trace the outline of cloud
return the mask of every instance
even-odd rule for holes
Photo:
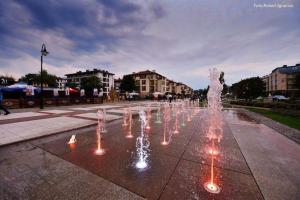
[[[19,76],[25,73],[38,71],[41,44],[45,42],[50,55],[45,58],[45,66],[50,72],[61,76],[65,74],[85,69],[100,68],[111,71],[118,76],[146,69],[154,69],[172,79],[187,83],[195,89],[208,86],[208,68],[217,67],[224,71],[226,81],[230,84],[244,77],[263,75],[268,73],[274,68],[284,64],[293,65],[300,62],[299,54],[300,50],[300,27],[298,26],[300,17],[300,6],[298,1],[285,1],[293,4],[294,8],[276,9],[262,9],[254,8],[252,1],[238,1],[234,0],[222,2],[205,0],[201,1],[141,1],[90,0],[86,1],[57,1],[49,0],[43,1],[19,1],[0,2],[0,47],[0,72]]]

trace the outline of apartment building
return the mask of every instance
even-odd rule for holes
[[[121,78],[117,78],[119,79],[114,79],[114,88],[117,94],[120,94],[120,88],[122,80]]]
[[[182,94],[191,95],[193,93],[193,89],[188,86],[185,84],[178,82],[180,83],[176,83],[175,88],[175,93],[178,94]]]
[[[188,92],[184,94],[191,94],[193,90],[189,87],[187,85],[170,80],[166,77],[158,73],[154,70],[150,71],[151,70],[145,70],[147,71],[134,72],[131,74],[133,77],[135,81],[137,87],[141,96],[146,96],[155,93],[159,93],[163,94],[168,93],[181,94],[183,93],[181,92],[186,90]],[[184,89],[182,90],[177,90],[178,85],[179,86]]]
[[[80,87],[82,77],[83,78],[85,78],[94,76],[98,77],[101,81],[103,85],[103,94],[107,96],[111,89],[112,88],[114,88],[114,74],[104,70],[96,69],[92,69],[94,70],[86,70],[85,72],[79,71],[75,73],[70,74],[66,74],[67,80],[68,82],[72,82],[76,84],[78,88],[79,87]]]
[[[266,87],[266,92],[271,94],[278,93],[288,95],[298,90],[296,87],[295,82],[296,76],[300,71],[300,64],[296,64],[295,66],[291,66],[283,65],[285,66],[275,68],[271,73],[271,74],[264,76],[262,78],[265,83]]]
[[[64,90],[66,86],[67,82],[67,79],[65,78],[57,77],[56,81],[57,83],[57,87],[62,90]]]

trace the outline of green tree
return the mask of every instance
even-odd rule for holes
[[[11,76],[8,76],[0,75],[0,85],[3,86],[11,85],[15,83],[15,79]]]
[[[77,88],[77,84],[74,82],[67,82],[66,85],[66,87],[73,88]]]
[[[224,95],[228,93],[228,86],[225,82],[224,76],[225,74],[226,73],[222,72],[220,74],[219,80],[222,85],[223,83],[223,87],[222,94]]]
[[[52,74],[50,74],[45,70],[43,70],[42,73],[43,79],[43,83],[47,84],[49,88],[50,87],[57,87],[57,76]],[[38,77],[40,81],[40,79],[41,75],[39,72]]]
[[[27,84],[40,85],[41,77],[41,73],[36,74],[28,73],[20,78],[19,81],[26,82]],[[48,85],[48,87],[57,87],[57,81],[56,83],[57,77],[58,76],[51,74],[50,74],[46,71],[48,70],[43,70],[42,73],[43,81],[43,85]]]
[[[251,77],[253,78],[248,78],[240,81],[236,83],[232,84],[231,91],[232,89],[233,94],[239,98],[248,99],[253,99],[264,94],[264,90],[265,84],[261,78],[257,77]]]
[[[24,82],[30,85],[35,84],[39,84],[40,82],[40,80],[38,80],[38,75],[36,74],[29,73],[25,75],[20,78],[19,81]]]
[[[223,70],[220,74],[219,80],[221,84],[224,84],[225,83],[224,74]]]
[[[135,81],[132,75],[127,75],[123,76],[123,78],[121,82],[120,87],[121,92],[126,93],[124,92],[129,92],[136,91],[137,87],[136,86]]]
[[[93,89],[96,88],[99,90],[102,86],[102,82],[101,82],[100,78],[99,78],[96,76],[92,76],[90,77],[82,78],[81,81],[81,88],[84,89],[86,94],[88,95],[92,95],[93,93]]]

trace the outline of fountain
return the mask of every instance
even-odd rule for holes
[[[148,103],[147,106],[147,118],[149,118],[150,120],[151,116],[151,111],[152,111],[151,107],[151,103]]]
[[[102,132],[104,128],[102,127],[104,127],[105,117],[104,110],[98,110],[97,115],[98,119],[98,123],[96,128],[97,140],[97,148],[95,152],[96,155],[102,155],[106,152],[104,150],[101,146],[101,132]]]
[[[175,114],[175,127],[174,134],[178,134],[179,132],[179,115],[180,113],[178,108],[176,105]]]
[[[168,103],[165,103],[164,106],[164,127],[163,138],[163,142],[160,144],[164,145],[168,145],[170,141],[170,137],[169,124],[171,116],[169,115],[171,115],[170,110],[171,112],[170,107]],[[169,139],[167,141],[167,134]]]
[[[159,123],[158,124],[162,123],[161,118],[161,106],[158,102],[158,108],[156,114],[156,119],[155,123]]]
[[[190,122],[191,120],[191,109],[189,105],[187,107],[187,122]]]
[[[143,169],[147,167],[148,165],[149,147],[150,144],[146,135],[144,135],[144,131],[146,127],[146,115],[144,111],[145,110],[140,110],[139,115],[139,117],[141,121],[141,135],[137,138],[136,143],[137,150],[138,160],[135,166],[139,169]]]
[[[219,80],[220,72],[216,70],[218,69],[213,68],[215,69],[210,70],[210,87],[207,96],[208,101],[208,105],[207,109],[208,113],[209,125],[208,132],[207,136],[211,143],[211,147],[208,151],[211,157],[211,161],[210,180],[204,184],[204,187],[208,192],[216,194],[220,192],[221,188],[214,182],[214,160],[218,153],[215,146],[215,142],[220,142],[221,139],[223,134],[222,124],[222,111],[221,94],[223,86],[222,85]]]
[[[75,144],[76,142],[76,135],[72,135],[68,143],[69,144]]]
[[[128,129],[128,135],[125,137],[129,138],[133,138],[132,131],[132,112],[130,106],[128,109],[128,126],[129,124]]]
[[[150,128],[151,114],[151,104],[149,103],[148,102],[147,107],[146,122],[146,128],[148,131],[151,127]]]
[[[176,117],[176,111],[177,111],[176,107],[176,103],[174,102],[171,103],[172,107],[172,117]]]
[[[106,125],[106,109],[105,108],[101,109],[103,110],[103,125],[101,131],[102,133],[106,133],[107,132]]]
[[[129,118],[129,113],[128,108],[124,108],[123,111],[123,122],[122,126],[126,126],[129,124],[127,122]]]
[[[185,111],[184,101],[181,105],[182,119],[182,121],[181,126],[185,127],[186,126],[185,121],[185,115],[186,109]]]

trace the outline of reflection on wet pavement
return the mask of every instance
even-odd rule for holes
[[[93,154],[97,146],[95,127],[71,131],[66,133],[6,147],[0,149],[0,196],[5,199],[79,199],[140,199],[144,197],[148,199],[276,199],[293,199],[299,191],[296,187],[300,181],[299,174],[299,146],[270,128],[256,122],[243,113],[236,110],[224,110],[224,135],[219,145],[219,152],[214,169],[216,175],[215,180],[222,190],[216,195],[208,193],[203,187],[210,174],[210,157],[207,153],[207,122],[205,113],[202,109],[199,114],[193,118],[191,122],[186,122],[186,127],[180,127],[179,134],[173,135],[171,143],[165,146],[161,145],[163,137],[162,124],[154,123],[156,119],[155,112],[151,119],[151,129],[146,133],[149,137],[150,147],[149,168],[142,172],[135,169],[135,145],[136,138],[140,133],[140,123],[135,116],[132,128],[133,138],[126,138],[127,133],[120,119],[107,125],[108,133],[103,134],[102,143],[107,152],[103,155],[99,156]],[[72,134],[76,134],[76,144],[71,148],[67,143]],[[281,190],[282,183],[286,184]],[[171,124],[176,120],[172,119]],[[272,188],[276,188],[275,192]]]

